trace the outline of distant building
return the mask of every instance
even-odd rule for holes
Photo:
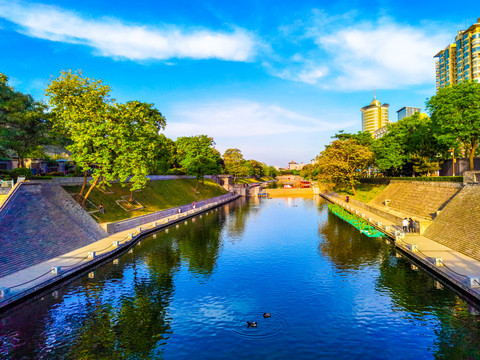
[[[288,166],[288,170],[302,170],[304,166],[303,162],[299,164],[294,161],[291,161]]]
[[[437,58],[436,65],[436,88],[438,89],[464,81],[475,81],[480,82],[480,17],[476,23],[472,25],[466,30],[459,30],[455,39],[455,43],[450,44],[444,49],[437,53],[434,57]]]
[[[382,137],[387,133],[388,133],[387,126],[384,126],[375,131],[373,135],[375,139],[378,139]]]
[[[406,106],[408,107],[404,107],[397,111],[398,120],[400,120],[406,117],[410,117],[411,116],[415,113],[421,113],[421,109],[419,108],[414,107],[410,107]]]
[[[362,132],[369,132],[374,136],[375,131],[385,126],[389,123],[389,104],[385,104],[381,105],[380,101],[376,99],[375,94],[374,98],[370,105],[361,108],[362,114]]]

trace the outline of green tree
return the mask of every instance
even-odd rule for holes
[[[184,167],[187,174],[192,175],[196,177],[196,183],[195,192],[197,189],[199,180],[203,180],[205,175],[211,175],[221,173],[221,166],[222,160],[219,152],[214,147],[215,143],[212,138],[205,135],[197,135],[199,136],[183,137],[178,138],[176,142],[177,148],[177,155],[181,166]]]
[[[367,146],[370,146],[373,142],[374,140],[370,132],[367,131],[365,132],[360,131],[355,134],[348,133],[344,133],[343,130],[340,130],[339,133],[335,134],[332,138],[338,140],[344,141],[345,140],[351,139],[356,140],[359,144]]]
[[[225,164],[225,171],[230,174],[234,176],[234,181],[239,176],[244,176],[248,174],[249,168],[245,166],[245,160],[240,150],[236,148],[231,148],[226,150],[223,157]]]
[[[319,180],[330,181],[339,184],[348,184],[351,186],[354,196],[356,195],[355,185],[359,182],[357,181],[373,162],[374,157],[373,153],[369,150],[368,146],[359,144],[356,140],[350,139],[345,140],[334,140],[317,158],[318,162],[319,176]]]
[[[199,180],[202,180],[203,184],[205,175],[209,175],[218,174],[220,171],[220,167],[214,160],[207,157],[203,155],[198,155],[198,156],[186,159],[183,163],[187,174],[190,175],[195,176],[196,180],[196,185],[194,190],[197,191]]]
[[[148,104],[135,101],[131,101],[124,104],[115,104],[112,119],[114,126],[111,133],[109,147],[114,150],[113,170],[112,173],[123,185],[127,180],[131,188],[131,192],[130,201],[133,201],[133,191],[144,188],[148,180],[147,176],[149,173],[154,158],[156,142],[158,138],[158,132],[165,128],[166,122],[161,112],[154,108],[152,104]]]
[[[439,164],[444,158],[447,153],[448,145],[435,136],[431,119],[427,117],[422,117],[420,114],[416,113],[411,116],[394,123],[388,125],[388,133],[381,138],[372,143],[371,148],[375,155],[376,166],[381,171],[389,175],[411,175],[415,173],[426,173],[438,170]],[[423,165],[419,167],[419,159],[423,159],[422,162]]]
[[[67,134],[73,143],[67,146],[68,150],[72,152],[72,158],[84,173],[84,182],[79,195],[83,197],[82,204],[84,206],[89,195],[99,182],[107,182],[114,179],[113,164],[114,153],[111,148],[112,139],[111,134],[114,127],[112,121],[111,108],[113,101],[110,97],[110,87],[106,85],[100,80],[96,80],[84,77],[81,72],[61,71],[61,75],[48,84],[46,91],[52,111],[55,115],[54,128],[61,133]],[[85,195],[83,195],[85,189],[88,171],[92,171],[93,182]]]
[[[474,160],[475,152],[478,146],[480,137],[480,83],[472,82],[461,82],[461,83],[447,87],[438,90],[436,95],[430,98],[427,102],[427,108],[430,112],[435,131],[440,141],[452,144],[452,138],[458,140],[469,155],[469,160],[470,170],[474,170]]]
[[[49,129],[49,115],[46,110],[46,106],[40,102],[35,101],[32,96],[18,92],[8,85],[8,77],[0,72],[0,153],[4,155],[13,155],[17,157],[19,167],[24,167],[24,158],[30,155],[34,154],[38,155],[43,153],[41,146],[47,143],[47,136]]]
[[[264,167],[265,165],[257,161],[252,159],[247,161],[249,164],[250,165],[252,174],[250,174],[256,177],[257,178],[261,178],[259,177],[265,176]]]

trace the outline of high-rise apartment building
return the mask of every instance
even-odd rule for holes
[[[403,118],[412,116],[415,113],[420,113],[421,111],[421,109],[420,108],[412,107],[406,106],[408,107],[404,107],[397,111],[398,119],[399,120],[403,119]]]
[[[467,30],[459,31],[455,39],[455,43],[450,44],[446,48],[435,55],[436,60],[436,84],[437,90],[444,87],[464,81],[475,81],[480,82],[480,17],[476,23],[470,26]]]
[[[389,123],[389,104],[385,104],[381,105],[380,101],[375,98],[370,105],[361,108],[362,114],[362,131],[366,132],[367,131],[374,135],[375,131],[385,126]]]

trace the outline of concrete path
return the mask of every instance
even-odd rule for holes
[[[0,309],[10,304],[28,296],[46,287],[50,286],[89,268],[100,262],[105,261],[135,244],[142,235],[176,223],[186,221],[186,219],[214,208],[238,198],[237,195],[216,201],[197,208],[142,225],[136,228],[116,233],[100,240],[40,263],[18,271],[0,278]]]
[[[364,219],[391,238],[393,239],[396,247],[425,266],[450,282],[462,291],[480,301],[480,262],[470,257],[452,249],[424,236],[417,234],[404,234],[401,227],[391,221],[376,214],[368,211],[359,206],[346,202],[338,197],[327,194],[322,194],[322,197],[343,207],[350,212]]]

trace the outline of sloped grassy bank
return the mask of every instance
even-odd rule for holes
[[[128,187],[122,187],[121,184],[112,184],[110,188],[105,191],[95,188],[88,198],[87,211],[92,212],[92,216],[100,223],[109,222],[113,222],[135,217],[162,210],[222,195],[228,192],[212,180],[206,178],[203,185],[200,181],[196,193],[194,189],[197,182],[193,179],[150,181],[142,191],[134,192],[134,199],[143,206],[142,210],[126,211],[117,204],[117,200],[130,196],[130,192]],[[71,194],[79,193],[81,186],[64,186],[64,189]],[[96,211],[101,203],[105,210],[104,214]]]

